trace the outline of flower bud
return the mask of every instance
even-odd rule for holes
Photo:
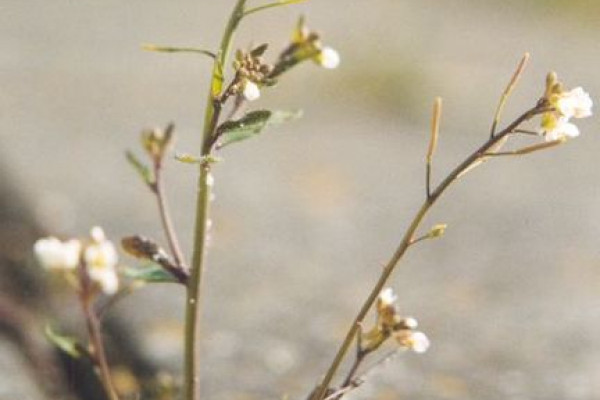
[[[243,95],[246,100],[251,101],[257,100],[260,96],[261,95],[259,87],[253,82],[249,80],[245,80],[243,85],[243,89],[242,91]]]
[[[447,227],[447,224],[435,224],[427,235],[431,238],[438,238],[444,235],[445,231]]]

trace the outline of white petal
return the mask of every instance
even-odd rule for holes
[[[575,137],[579,136],[580,132],[577,126],[571,123],[563,123],[561,127],[562,136]]]
[[[40,239],[34,245],[34,250],[37,260],[43,268],[52,269],[72,269],[76,268],[79,262],[79,258],[81,249],[80,241],[74,240],[63,242],[53,237],[48,238]]]
[[[118,277],[116,271],[113,269],[105,269],[91,268],[88,272],[91,280],[97,283],[104,294],[111,295],[117,292],[119,285]]]
[[[94,226],[90,231],[90,235],[93,240],[94,241],[98,243],[105,241],[106,237],[104,232],[102,228],[98,226]]]
[[[567,92],[562,93],[559,98],[556,105],[560,113],[567,118],[575,117],[576,118],[584,118],[592,115],[592,110],[593,102],[589,94],[584,91],[580,86]]]
[[[397,299],[397,297],[393,292],[392,288],[387,288],[382,290],[379,296],[379,301],[381,306],[385,307],[386,306],[392,305]]]
[[[72,269],[77,267],[79,263],[81,254],[81,241],[73,239],[63,243],[63,252],[64,260],[66,268]]]
[[[416,331],[412,333],[410,340],[411,350],[417,353],[423,353],[427,351],[430,346],[430,342],[428,338],[424,333],[419,331]]]
[[[259,88],[254,82],[247,80],[244,85],[243,91],[243,95],[246,100],[251,101],[258,100],[256,99],[260,98],[261,93]]]
[[[323,67],[327,69],[334,69],[338,67],[340,63],[340,57],[337,51],[330,47],[324,47],[321,51],[317,57],[317,62]]]
[[[569,122],[567,118],[560,118],[553,129],[546,131],[545,136],[545,140],[549,142],[561,139],[565,137],[569,137],[573,138],[579,136],[580,132],[577,126]]]
[[[407,317],[403,319],[404,326],[405,326],[410,329],[416,329],[418,326],[418,322],[415,318],[411,317]]]
[[[104,269],[109,269],[114,268],[118,261],[117,251],[111,241],[105,241],[104,242],[87,246],[84,252],[84,259],[89,269],[95,268]]]

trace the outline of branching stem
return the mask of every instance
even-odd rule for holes
[[[415,233],[428,212],[445,191],[449,187],[473,165],[478,162],[493,149],[508,135],[514,132],[521,124],[535,116],[546,111],[545,104],[540,101],[536,106],[521,115],[503,130],[490,138],[456,167],[447,176],[430,194],[417,212],[396,250],[389,261],[385,266],[383,271],[355,318],[347,333],[345,338],[325,376],[314,393],[311,400],[323,400],[331,383],[355,338],[360,326],[393,272],[413,241]]]

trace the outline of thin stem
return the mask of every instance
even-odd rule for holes
[[[256,7],[249,9],[244,12],[244,16],[247,16],[267,9],[288,5],[300,3],[301,3],[307,0],[280,0],[275,2]]]
[[[167,241],[170,250],[178,267],[182,268],[185,264],[184,257],[180,247],[178,238],[172,222],[167,201],[166,195],[164,191],[164,184],[162,176],[162,164],[159,162],[154,162],[154,171],[155,181],[151,188],[154,193],[155,193],[159,210],[161,220]]]
[[[539,151],[551,148],[565,143],[567,139],[565,137],[548,142],[545,142],[525,147],[512,151],[502,152],[498,152],[486,153],[485,156],[518,156],[527,155]]]
[[[210,172],[210,163],[200,163],[196,205],[196,215],[194,233],[194,246],[192,259],[190,279],[188,285],[186,307],[184,365],[185,376],[184,389],[184,400],[200,400],[200,333],[202,310],[201,299],[203,272],[205,267],[206,253],[207,224],[209,213],[211,177]],[[224,31],[219,50],[214,63],[210,88],[206,105],[201,145],[201,157],[209,156],[212,150],[212,141],[218,121],[221,108],[217,100],[223,90],[224,70],[231,48],[234,33],[244,15],[244,8],[246,0],[237,0]]]
[[[425,201],[417,212],[396,250],[389,261],[385,266],[383,271],[355,318],[347,333],[345,338],[325,376],[319,385],[312,400],[323,400],[328,388],[347,353],[357,333],[359,327],[371,308],[396,267],[413,241],[414,235],[427,213],[445,191],[454,182],[474,163],[478,161],[492,148],[506,136],[511,133],[524,122],[544,111],[543,104],[538,105],[524,113],[501,132],[489,139],[449,173],[447,177],[442,181]]]
[[[352,385],[348,385],[334,392],[327,396],[324,400],[332,400],[340,398],[340,397],[354,389],[355,389],[356,386]]]
[[[530,57],[530,53],[525,53],[519,63],[515,71],[503,93],[499,101],[494,117],[490,131],[490,137],[493,137],[496,133],[497,125],[498,125],[505,105],[507,101],[515,87],[518,81],[522,75]]]
[[[91,285],[85,266],[81,265],[79,269],[79,275],[81,286],[79,293],[79,297],[81,305],[85,318],[90,342],[92,349],[91,353],[93,362],[98,369],[102,383],[110,399],[111,400],[120,400],[113,384],[102,340],[100,323],[97,315],[92,306]]]
[[[353,381],[358,370],[358,369],[368,354],[370,352],[366,351],[360,351],[357,355],[354,362],[349,371],[341,386],[343,388],[344,388],[350,385]]]
[[[514,133],[518,133],[527,135],[536,136],[541,136],[540,133],[532,130],[522,129],[516,129],[515,128]]]
[[[433,158],[437,145],[439,134],[439,130],[441,117],[442,107],[442,101],[440,97],[435,99],[433,110],[431,129],[431,135],[429,144],[426,156],[426,195],[428,199],[431,195],[431,182],[432,162]]]

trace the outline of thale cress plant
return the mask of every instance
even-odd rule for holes
[[[264,91],[272,90],[295,66],[310,62],[327,69],[335,69],[341,61],[338,52],[324,44],[318,33],[307,28],[304,18],[300,18],[289,43],[272,61],[266,61],[271,45],[265,44],[232,52],[233,37],[240,23],[254,14],[273,8],[298,3],[302,0],[283,0],[251,7],[250,0],[237,0],[224,30],[220,45],[216,51],[185,47],[143,45],[146,50],[167,53],[196,53],[213,61],[200,149],[195,154],[176,154],[177,161],[195,165],[198,175],[193,254],[189,257],[182,252],[167,202],[162,171],[169,156],[175,127],[171,123],[163,129],[149,129],[142,132],[141,143],[148,162],[141,161],[133,152],[127,152],[127,158],[155,199],[167,246],[162,248],[156,240],[138,234],[121,239],[122,250],[142,261],[135,268],[119,265],[116,247],[100,227],[92,228],[89,237],[60,239],[53,237],[39,239],[34,247],[38,262],[46,270],[63,275],[72,286],[81,306],[88,333],[87,344],[83,344],[76,339],[58,334],[48,326],[46,336],[62,350],[74,357],[87,357],[95,367],[109,400],[118,400],[121,395],[113,379],[102,341],[101,315],[117,300],[132,292],[144,283],[173,282],[187,292],[185,326],[184,377],[180,396],[175,389],[169,396],[190,400],[200,400],[201,366],[200,353],[203,273],[206,262],[206,244],[210,226],[211,192],[214,182],[211,171],[220,162],[222,149],[260,134],[265,129],[299,117],[300,113],[251,108]],[[425,156],[424,192],[422,204],[360,309],[349,324],[348,331],[331,363],[314,387],[306,393],[309,400],[339,399],[361,385],[365,371],[363,361],[368,358],[385,359],[380,355],[382,343],[393,341],[398,349],[424,353],[430,345],[427,335],[419,330],[417,320],[399,313],[396,304],[397,297],[386,284],[405,253],[416,243],[443,236],[446,224],[438,224],[425,231],[421,229],[423,219],[449,187],[474,168],[491,159],[522,156],[560,146],[579,135],[579,130],[572,121],[592,115],[592,99],[582,88],[567,89],[554,73],[549,74],[538,98],[514,120],[502,126],[501,117],[505,104],[523,72],[529,57],[525,54],[500,98],[489,132],[484,135],[484,142],[435,185],[432,181],[432,170],[440,129],[442,102],[439,98],[434,101],[431,134]],[[527,137],[531,143],[523,147],[506,146],[514,137]],[[341,364],[348,357],[353,357],[349,367],[342,375]],[[376,316],[371,324],[366,318],[372,310]]]

